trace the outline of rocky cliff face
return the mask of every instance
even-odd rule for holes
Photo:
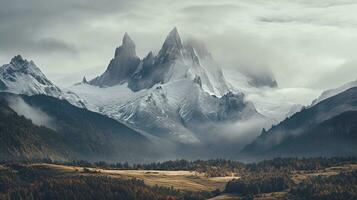
[[[90,81],[89,84],[102,87],[118,85],[126,83],[131,90],[135,92],[139,91],[143,89],[148,89],[157,84],[163,84],[180,79],[200,79],[202,87],[205,91],[218,96],[222,96],[229,91],[228,86],[221,70],[208,51],[205,47],[203,43],[193,40],[183,43],[177,30],[175,27],[167,36],[158,54],[154,55],[151,51],[146,57],[141,60],[136,56],[134,43],[126,33],[124,36],[122,45],[116,49],[115,56],[111,61],[106,71],[101,75]]]
[[[122,40],[122,44],[120,47],[116,48],[114,58],[110,62],[106,71],[102,75],[97,77],[89,82],[90,84],[102,87],[112,86],[114,85],[121,84],[129,80],[129,79],[133,74],[136,70],[141,61],[140,58],[137,57],[135,49],[135,44],[126,32]]]

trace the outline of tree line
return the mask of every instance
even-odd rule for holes
[[[43,160],[35,160],[24,162],[25,163],[36,163],[41,162],[45,163],[66,165],[73,166],[98,168],[107,169],[138,170],[171,170],[176,171],[178,170],[195,171],[203,173],[210,177],[227,176],[241,176],[242,174],[264,172],[287,172],[305,170],[311,170],[309,171],[319,170],[344,164],[355,163],[357,162],[357,157],[316,157],[314,158],[277,158],[270,160],[266,160],[255,163],[244,163],[239,161],[220,159],[200,160],[190,161],[182,159],[178,160],[173,160],[162,162],[156,162],[141,164],[129,164],[128,162],[108,163],[103,161],[97,162],[90,162],[82,160],[78,161],[55,161],[47,159]]]
[[[171,187],[151,186],[146,185],[143,180],[137,179],[120,179],[107,176],[101,176],[88,174],[78,175],[72,175],[57,173],[51,170],[47,170],[32,168],[27,166],[13,164],[15,165],[5,165],[5,168],[0,168],[0,199],[23,200],[59,200],[63,199],[72,200],[95,200],[102,199],[139,200],[203,200],[213,196],[212,192],[189,192],[177,190]]]

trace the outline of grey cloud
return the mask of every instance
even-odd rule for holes
[[[25,102],[21,97],[10,97],[6,100],[9,102],[9,107],[15,111],[18,115],[21,115],[29,119],[35,124],[41,126],[45,126],[49,128],[55,129],[55,126],[53,122],[53,119],[40,109],[32,107]]]
[[[269,23],[309,23],[313,22],[313,20],[308,18],[298,19],[300,18],[283,17],[261,17],[257,19],[257,21]]]
[[[353,5],[357,3],[353,0],[338,0],[340,1],[332,0],[313,0],[315,1],[307,0],[300,0],[299,2],[304,5],[310,7],[315,7],[324,8],[340,6],[351,5]]]
[[[324,89],[330,85],[339,84],[343,81],[349,81],[351,75],[344,71],[343,64],[352,62],[356,51],[357,36],[356,4],[355,0],[294,0],[290,1],[280,0],[269,1],[261,0],[223,0],[218,2],[211,0],[174,1],[158,0],[154,2],[147,0],[133,0],[129,1],[121,0],[88,1],[82,0],[54,0],[50,2],[43,0],[0,0],[0,44],[1,62],[7,62],[15,54],[24,54],[44,68],[45,73],[49,72],[56,74],[60,72],[67,73],[80,72],[98,65],[103,71],[111,57],[116,46],[120,44],[123,33],[128,32],[136,42],[138,54],[143,57],[150,50],[158,50],[167,33],[172,27],[177,26],[183,38],[192,36],[204,40],[211,51],[222,67],[232,70],[236,70],[241,67],[256,68],[271,68],[281,86],[298,88],[303,87]],[[339,77],[333,77],[330,71],[339,71]],[[71,57],[67,55],[77,55]]]
[[[194,5],[182,8],[181,11],[186,13],[193,14],[198,15],[196,14],[201,14],[205,12],[207,12],[210,14],[220,12],[225,12],[238,11],[236,10],[241,8],[240,7],[234,4],[212,4],[210,5]]]
[[[36,42],[36,46],[38,46],[37,48],[45,52],[53,52],[58,51],[67,52],[71,54],[75,54],[78,53],[76,48],[72,45],[65,42],[64,41],[53,38],[43,38]]]
[[[77,52],[75,46],[63,40],[60,33],[51,35],[51,28],[65,24],[64,28],[72,29],[82,23],[91,18],[109,14],[125,9],[136,1],[119,1],[113,0],[97,1],[93,0],[87,1],[74,1],[68,0],[58,1],[32,0],[28,1],[16,0],[0,0],[0,42],[1,44],[0,51],[10,51],[15,53],[15,51],[34,51],[38,53],[58,52],[59,51],[63,53],[72,54]]]
[[[315,80],[314,84],[319,84],[325,87],[326,88],[334,88],[338,86],[342,85],[350,81],[353,81],[357,79],[357,60],[355,59],[347,62],[342,65],[339,68],[332,70],[324,76],[323,77],[319,77]],[[333,82],[330,80],[334,80]]]
[[[78,52],[76,47],[75,46],[65,42],[60,39],[50,38],[43,38],[38,40],[30,37],[26,38],[20,34],[21,35],[16,35],[10,36],[6,38],[0,38],[1,45],[0,50],[0,52],[9,51],[14,53],[12,54],[15,54],[20,51],[21,52],[28,51],[34,53],[47,54],[52,53],[56,53],[60,52],[65,54],[68,55],[76,55]]]
[[[315,16],[311,16],[307,17],[305,16],[301,17],[283,16],[274,16],[272,17],[261,17],[257,18],[258,23],[259,22],[268,23],[280,23],[284,24],[285,23],[302,24],[320,26],[326,26],[345,27],[357,26],[357,21],[346,21],[337,19],[331,20],[322,20]]]

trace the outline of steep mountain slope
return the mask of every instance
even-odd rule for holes
[[[56,155],[61,155],[65,159],[73,159],[121,161],[135,161],[149,159],[154,156],[149,149],[150,141],[139,133],[116,121],[105,116],[72,105],[66,101],[43,95],[23,96],[7,93],[0,93],[0,101],[7,106],[17,109],[18,115],[23,115],[18,108],[25,107],[17,102],[24,104],[33,109],[31,114],[26,116],[34,117],[40,115],[35,111],[39,111],[45,114],[48,119],[45,125],[51,127],[52,131],[45,128],[34,128],[30,135],[19,131],[13,131],[26,139],[20,139],[11,144],[9,148],[32,149],[34,145],[30,142],[27,146],[26,140],[34,143],[39,147],[33,151],[40,151],[45,155],[50,152],[41,146],[59,147],[54,150]],[[30,127],[35,127],[28,120],[22,119]],[[4,124],[5,129],[17,128],[10,125],[8,127]],[[23,102],[14,100],[21,98]],[[28,113],[29,109],[22,111]]]
[[[70,91],[63,91],[52,83],[41,71],[35,64],[33,61],[28,61],[24,59],[19,55],[11,59],[10,63],[4,65],[0,67],[0,91],[10,92],[10,93],[30,95],[42,94],[55,97],[60,99],[64,99],[75,105],[79,107],[85,107],[83,102],[77,95]]]
[[[124,35],[121,46],[116,49],[114,58],[110,62],[105,72],[101,75],[88,82],[89,84],[102,87],[107,87],[127,83],[129,88],[135,92],[144,89],[152,88],[156,84],[162,84],[173,81],[183,79],[189,79],[194,80],[200,84],[205,91],[218,96],[222,96],[229,91],[228,86],[221,70],[208,52],[204,45],[194,40],[190,40],[184,44],[183,43],[176,28],[174,28],[169,34],[164,42],[160,51],[156,56],[151,52],[143,59],[138,58],[136,54],[134,42],[126,32]]]
[[[103,87],[117,85],[115,84],[120,84],[128,80],[132,75],[135,71],[140,62],[140,58],[136,56],[135,47],[134,43],[126,32],[122,41],[122,46],[118,47],[115,51],[114,58],[110,62],[106,71],[101,75],[90,81],[90,84],[99,86]]]
[[[242,156],[251,156],[261,158],[279,156],[326,156],[357,155],[357,104],[357,86],[343,92],[337,95],[324,100],[317,104],[309,108],[303,110],[288,118],[276,126],[272,127],[269,131],[262,133],[254,142],[247,146],[242,152]]]
[[[50,136],[54,138],[58,137],[60,135],[58,133],[50,129],[44,127],[40,127],[35,125],[29,120],[21,116],[17,115],[17,113],[7,106],[7,102],[4,102],[2,98],[0,101],[0,160],[16,160],[39,159],[47,158],[57,160],[61,160],[68,156],[66,151],[61,152],[57,150],[60,149],[60,145],[52,140],[47,140],[42,137],[44,136]]]
[[[176,28],[174,28],[169,34],[164,42],[162,47],[157,56],[154,57],[150,52],[143,62],[141,66],[139,66],[129,82],[128,85],[133,91],[137,91],[143,89],[152,87],[156,84],[160,83],[162,84],[182,79],[190,79],[196,81],[206,92],[220,96],[228,92],[228,87],[224,79],[223,74],[219,67],[215,66],[212,58],[203,52],[208,52],[203,45],[200,50],[200,54],[198,54],[196,50],[198,47],[197,43],[192,42],[183,43]]]
[[[194,40],[182,42],[176,27],[167,36],[157,56],[151,52],[143,59],[138,62],[133,41],[125,34],[123,40],[123,44],[117,48],[115,57],[110,63],[104,74],[88,82],[73,86],[71,89],[87,102],[86,106],[90,109],[104,114],[145,132],[155,136],[177,142],[195,144],[202,143],[205,138],[204,133],[212,131],[219,126],[247,120],[254,118],[264,118],[255,109],[253,104],[245,100],[244,94],[240,92],[231,93],[222,71],[203,44]],[[119,75],[115,72],[124,72]],[[134,63],[138,63],[136,67]]]
[[[339,87],[332,89],[324,91],[319,97],[312,102],[312,105],[315,105],[320,102],[326,99],[336,95],[349,89],[355,87],[357,87],[357,80],[355,80],[347,83]]]

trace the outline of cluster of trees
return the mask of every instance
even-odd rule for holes
[[[357,162],[357,157],[332,157],[328,158],[324,157],[315,157],[313,158],[277,158],[270,160],[266,160],[256,163],[251,163],[246,165],[248,171],[255,172],[266,172],[277,171],[281,172],[283,171],[287,172],[304,170],[309,171],[321,170],[330,167],[332,167],[344,164],[355,163]]]
[[[312,199],[321,200],[352,199],[357,199],[357,170],[350,172],[343,172],[337,175],[328,177],[319,176],[309,179],[308,179],[293,187],[292,188],[289,193],[293,199],[309,200]]]
[[[145,185],[143,181],[138,179],[132,179],[128,180],[113,178],[106,176],[88,175],[74,175],[58,174],[50,170],[39,170],[34,168],[18,165],[10,165],[0,170],[0,199],[32,200],[79,199],[93,200],[102,199],[140,200],[202,200],[212,197],[211,192],[185,192],[177,190],[173,188],[163,187],[156,186],[152,187]]]
[[[41,135],[51,135],[54,139],[58,134],[52,130],[42,126],[37,126],[23,116],[20,116],[8,106],[6,104],[2,98],[0,92],[0,160],[24,160],[30,157],[35,158],[41,158],[51,156],[55,158],[61,158],[60,154],[54,153],[54,148],[51,147],[49,142],[43,139]]]
[[[349,172],[341,172],[340,174],[331,176],[318,176],[307,179],[297,184],[292,181],[285,171],[279,174],[259,173],[233,180],[228,182],[224,192],[238,194],[244,199],[252,199],[264,193],[281,192],[285,192],[284,199],[299,200],[318,200],[357,199],[357,170]]]
[[[238,194],[244,199],[251,199],[264,193],[279,192],[284,192],[284,199],[299,199],[304,200],[313,199],[317,200],[350,199],[357,199],[357,171],[345,172],[332,176],[319,176],[307,179],[299,183],[293,182],[290,177],[298,171],[314,172],[330,167],[357,162],[356,158],[307,158],[303,159],[291,158],[281,158],[250,164],[244,164],[236,161],[222,160],[192,161],[180,160],[138,165],[132,165],[125,163],[110,164],[103,162],[91,163],[84,161],[67,162],[66,164],[80,166],[86,169],[98,167],[112,169],[135,169],[158,170],[184,170],[199,171],[207,173],[211,176],[219,176],[231,173],[239,173],[240,178],[228,182],[224,192]],[[152,200],[197,200],[206,199],[218,195],[220,191],[206,192],[184,192],[172,188],[156,186],[152,187],[145,185],[143,181],[138,179],[124,180],[112,178],[89,170],[82,174],[70,175],[49,170],[33,168],[28,165],[6,163],[0,166],[0,199],[37,199],[41,200],[48,199],[132,199],[139,200],[143,199]]]
[[[260,175],[251,176],[247,176],[239,179],[235,179],[228,182],[225,189],[225,192],[230,193],[235,193],[241,195],[252,195],[264,193],[269,193],[273,192],[282,191],[289,188],[291,186],[292,182],[288,176],[283,174],[258,174]]]
[[[98,162],[91,163],[87,161],[81,161],[59,162],[55,162],[48,160],[44,160],[44,162],[49,163],[61,164],[73,166],[88,167],[97,167],[105,169],[111,169],[146,170],[170,170],[174,171],[181,170],[192,171],[196,171],[201,173],[205,173],[208,177],[229,176],[245,173],[246,169],[246,165],[242,162],[229,160],[220,159],[202,160],[190,161],[181,159],[179,160],[168,161],[162,162],[156,162],[144,164],[130,164],[126,162],[124,163],[112,163],[110,164],[102,161]]]
[[[132,169],[145,170],[180,170],[195,171],[205,173],[208,177],[229,176],[240,176],[243,174],[251,173],[284,172],[300,171],[301,170],[310,171],[321,170],[330,167],[351,163],[357,163],[357,157],[330,157],[332,158],[319,157],[315,158],[276,158],[271,160],[267,160],[256,163],[244,163],[237,161],[221,159],[201,160],[192,161],[184,160],[183,159],[170,161],[149,163],[145,164],[129,164],[128,162],[120,163],[107,163],[102,161],[93,163],[86,161],[80,161],[58,162],[49,160],[31,161],[34,162],[40,162],[69,165],[71,166],[90,167],[94,168],[97,167],[105,169],[127,169],[134,170]]]

